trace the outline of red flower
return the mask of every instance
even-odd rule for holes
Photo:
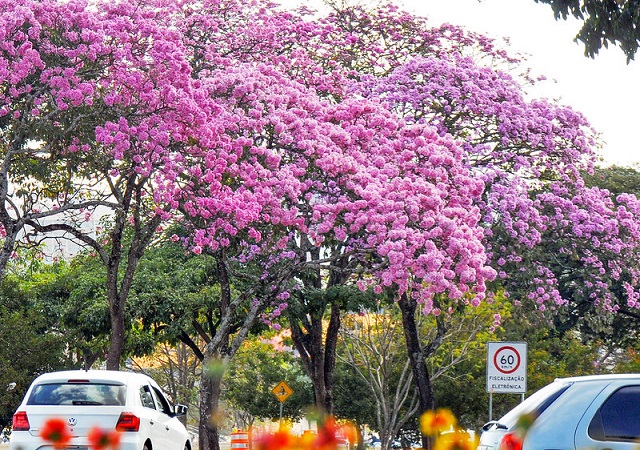
[[[87,436],[89,445],[92,450],[107,450],[109,449],[116,450],[120,442],[120,433],[114,430],[104,430],[98,427],[93,427]]]
[[[258,450],[285,450],[295,448],[296,440],[294,436],[290,434],[287,429],[282,429],[277,432],[272,434],[263,434],[256,440],[253,447]]]
[[[500,450],[522,450],[522,441],[519,436],[513,433],[508,433],[503,436],[501,441]]]
[[[337,449],[339,442],[337,435],[337,431],[335,420],[331,417],[327,417],[324,423],[319,427],[316,441],[315,448],[327,450],[332,449]]]
[[[68,444],[72,437],[69,428],[64,420],[57,418],[53,418],[46,421],[40,432],[40,437],[52,444],[55,449],[59,449],[63,448]]]

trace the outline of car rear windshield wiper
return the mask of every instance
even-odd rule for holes
[[[71,403],[74,405],[103,405],[103,403],[95,401],[81,400],[75,400]]]
[[[502,429],[507,430],[508,428],[506,425],[502,424],[497,421],[491,421],[483,425],[482,430],[485,431],[489,430],[492,426],[495,426],[496,429]]]

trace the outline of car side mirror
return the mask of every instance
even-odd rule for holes
[[[174,412],[176,416],[183,416],[187,414],[187,406],[179,404],[178,404],[174,406]]]

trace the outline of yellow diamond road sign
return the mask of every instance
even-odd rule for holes
[[[289,387],[285,381],[281,381],[276,387],[272,389],[272,392],[281,403],[288,399],[293,393],[293,390]]]

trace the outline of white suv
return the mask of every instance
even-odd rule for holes
[[[173,410],[157,384],[149,377],[140,373],[96,370],[86,371],[78,370],[47,373],[35,379],[13,417],[13,426],[10,441],[10,450],[39,450],[48,444],[39,436],[40,430],[48,419],[59,418],[66,422],[73,437],[66,448],[73,450],[88,450],[87,433],[97,426],[104,430],[121,430],[119,450],[191,450],[191,445],[187,431],[178,417],[186,414],[186,407],[178,404]]]
[[[560,378],[535,393],[500,419],[485,424],[477,450],[499,450],[511,438],[518,436],[517,426],[519,417],[527,414],[536,419],[528,430],[522,443],[522,450],[540,450],[553,449],[576,450],[637,450],[640,439],[640,374],[621,374],[617,375],[600,375],[566,378]]]

